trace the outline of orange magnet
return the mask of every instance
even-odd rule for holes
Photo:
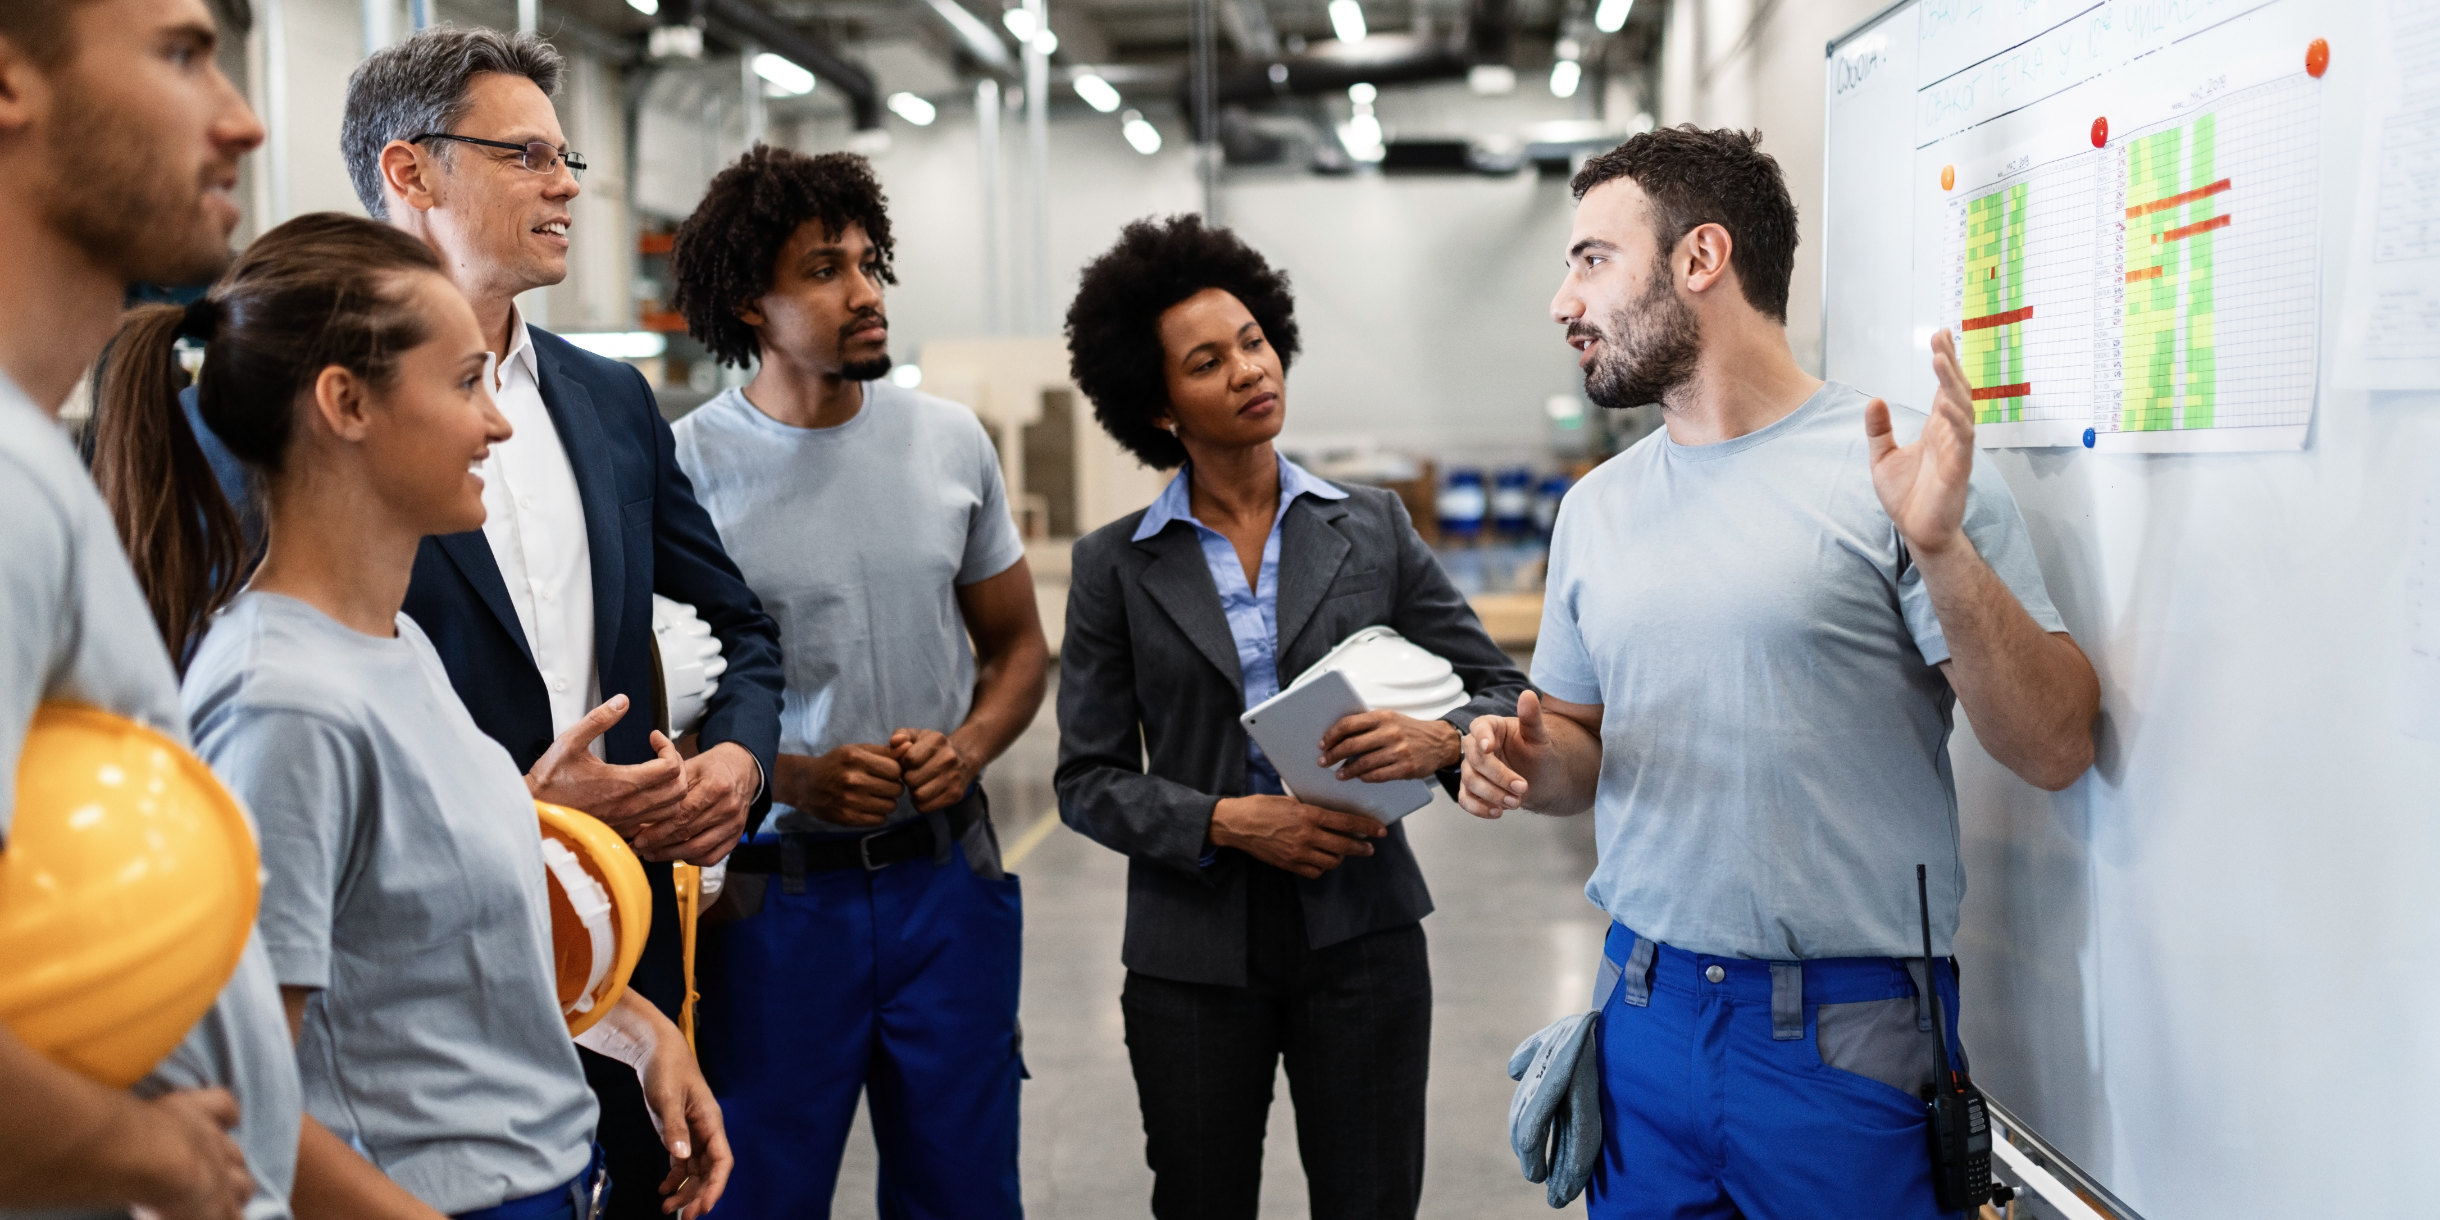
[[[1944,191],[1953,190],[1956,176],[1954,165],[1944,165],[1940,175],[1940,183]]]
[[[2307,46],[2305,57],[2305,69],[2309,76],[2317,79],[2323,76],[2329,64],[2330,50],[2326,39],[2315,38]]]

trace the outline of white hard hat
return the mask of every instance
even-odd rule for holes
[[[1337,672],[1346,678],[1369,709],[1395,711],[1417,719],[1436,719],[1464,705],[1470,697],[1449,661],[1412,643],[1388,626],[1373,626],[1352,634],[1296,679],[1291,688],[1328,672]]]
[[[673,739],[697,728],[726,665],[719,641],[693,607],[657,594],[653,596],[653,641],[662,726]]]

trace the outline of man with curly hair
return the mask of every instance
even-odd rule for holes
[[[757,366],[751,383],[718,396],[676,425],[677,452],[748,582],[780,623],[786,676],[772,828],[733,855],[729,885],[747,914],[706,941],[705,1047],[739,1159],[721,1214],[792,1219],[827,1215],[859,1094],[866,1094],[880,1160],[880,1213],[893,1216],[1012,1217],[1020,1214],[1017,1166],[1020,910],[1016,878],[1004,874],[978,777],[1031,721],[1044,695],[1048,652],[992,441],[968,408],[892,384],[884,294],[895,251],[883,192],[867,160],[756,147],[719,175],[676,238],[670,262],[676,303],[694,334],[724,363]]]

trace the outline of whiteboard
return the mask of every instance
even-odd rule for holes
[[[2085,153],[2123,173],[2128,136],[2190,123],[2216,100],[2248,96],[2218,121],[2256,156],[2221,203],[2267,180],[2260,146],[2275,142],[2291,190],[2231,204],[2219,240],[2274,217],[2285,245],[2252,271],[2221,268],[2222,302],[2251,289],[2254,329],[2219,356],[2273,438],[2128,437],[2086,448],[2081,429],[2129,418],[2128,343],[2123,286],[2150,287],[2133,253],[2098,251],[2082,316],[2050,297],[2032,306],[2050,344],[2017,405],[2077,428],[1990,428],[1978,457],[2001,470],[2026,517],[2053,600],[2100,672],[2105,698],[2097,767],[2064,794],[2035,791],[1990,761],[1962,722],[1954,745],[1969,885],[1961,937],[1966,1039],[1978,1082],[2150,1220],[2414,1214],[2430,1208],[2440,1131],[2440,669],[2425,642],[2440,630],[2440,395],[2346,390],[2336,370],[2379,19],[2390,0],[1918,0],[1896,6],[1829,46],[1823,226],[1825,375],[1910,404],[1929,402],[1928,336],[1960,319],[1957,198]],[[2076,323],[2088,345],[2118,343],[2118,382],[2074,383]],[[2092,196],[2108,242],[2146,229],[2109,208],[2146,206],[2140,193]],[[2330,48],[2326,75],[2301,72],[2315,38]],[[2173,342],[2176,375],[2193,368],[2188,335]],[[2111,116],[2117,138],[2092,147],[2090,125]],[[2166,274],[2197,276],[2191,257]]]

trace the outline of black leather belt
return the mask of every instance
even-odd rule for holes
[[[776,875],[848,869],[877,870],[897,863],[934,856],[947,845],[935,837],[935,822],[945,823],[949,842],[956,842],[989,813],[979,786],[939,815],[923,815],[865,835],[845,835],[834,833],[782,833],[779,842],[749,842],[737,846],[726,859],[731,873]]]

